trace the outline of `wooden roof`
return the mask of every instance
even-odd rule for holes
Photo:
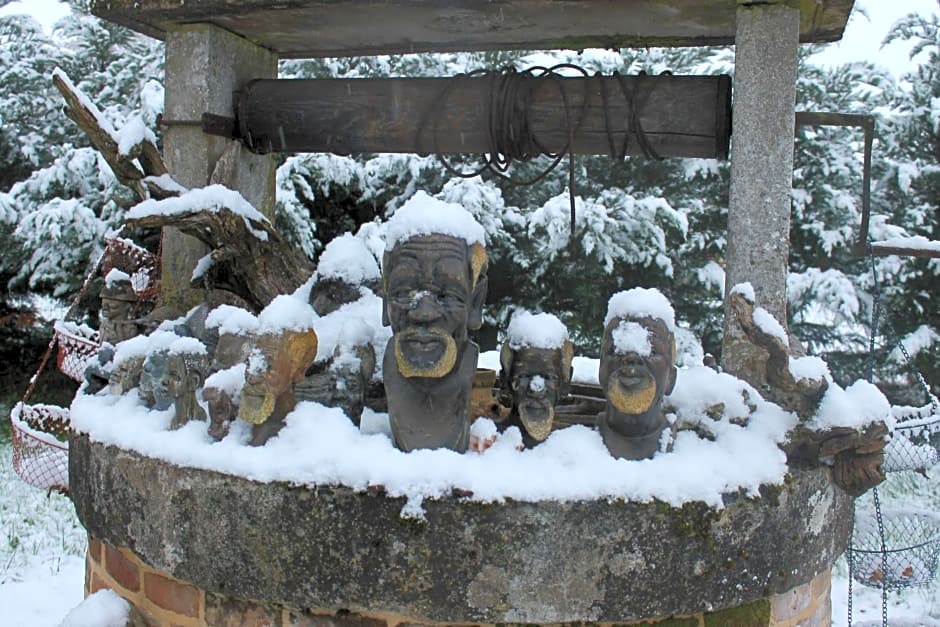
[[[486,50],[715,45],[734,43],[736,7],[741,0],[180,0],[92,0],[92,12],[97,16],[160,39],[177,25],[192,23],[211,23],[277,52],[283,58],[367,55],[393,53]],[[798,6],[801,11],[801,42],[822,42],[840,39],[854,0],[754,0]]]

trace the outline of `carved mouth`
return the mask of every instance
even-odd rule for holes
[[[455,364],[457,348],[454,339],[444,331],[435,328],[425,329],[408,329],[396,335],[395,340],[396,357],[400,371],[405,377],[422,377],[439,378],[451,371]]]

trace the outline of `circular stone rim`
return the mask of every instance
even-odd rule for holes
[[[728,494],[721,510],[696,502],[677,508],[663,502],[637,503],[618,500],[480,503],[457,497],[424,501],[425,520],[402,518],[405,499],[333,486],[299,486],[281,482],[262,483],[238,476],[179,466],[72,434],[69,462],[71,495],[79,518],[92,538],[131,550],[149,565],[210,592],[290,606],[394,614],[419,620],[464,623],[555,623],[577,621],[613,622],[721,610],[790,590],[827,569],[846,546],[851,528],[853,499],[831,483],[828,469],[792,469],[784,485],[763,487],[759,498]]]

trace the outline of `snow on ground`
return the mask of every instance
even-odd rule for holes
[[[1,624],[10,627],[56,627],[69,610],[81,602],[83,597],[85,532],[77,520],[71,503],[67,498],[57,494],[49,495],[19,480],[12,469],[12,450],[4,435],[0,433],[0,537],[0,605],[3,609]]]

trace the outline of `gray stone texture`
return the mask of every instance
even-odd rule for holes
[[[426,521],[400,517],[405,500],[374,491],[358,493],[343,487],[266,484],[215,472],[179,467],[74,435],[70,452],[70,487],[77,514],[91,536],[114,546],[127,546],[150,565],[214,593],[290,606],[409,616],[415,620],[472,623],[556,623],[572,621],[619,621],[720,610],[790,590],[825,570],[845,548],[852,520],[852,499],[831,484],[828,469],[794,470],[784,486],[763,489],[761,499],[729,494],[721,510],[696,502],[677,509],[662,503],[608,501],[481,504],[454,497],[425,501]]]
[[[251,79],[275,78],[277,74],[277,55],[221,28],[206,24],[191,24],[177,27],[166,33],[165,94],[165,119],[171,122],[164,135],[164,158],[169,171],[178,182],[188,187],[196,187],[218,182],[238,191],[263,214],[273,219],[275,196],[275,165],[272,157],[254,155],[232,140],[204,134],[199,123],[204,112],[234,117],[234,92]],[[194,265],[207,251],[200,242],[169,227],[163,235],[162,297],[165,306],[184,312],[205,300],[198,292],[188,287]],[[182,121],[196,124],[173,124]]]
[[[800,20],[800,10],[779,4],[750,4],[738,7],[735,51],[734,106],[731,158],[731,179],[726,270],[726,292],[738,283],[749,281],[755,289],[757,304],[767,310],[786,328],[786,284],[789,241],[798,43]],[[765,354],[748,343],[726,305],[722,366],[725,371],[745,379],[760,388]]]

